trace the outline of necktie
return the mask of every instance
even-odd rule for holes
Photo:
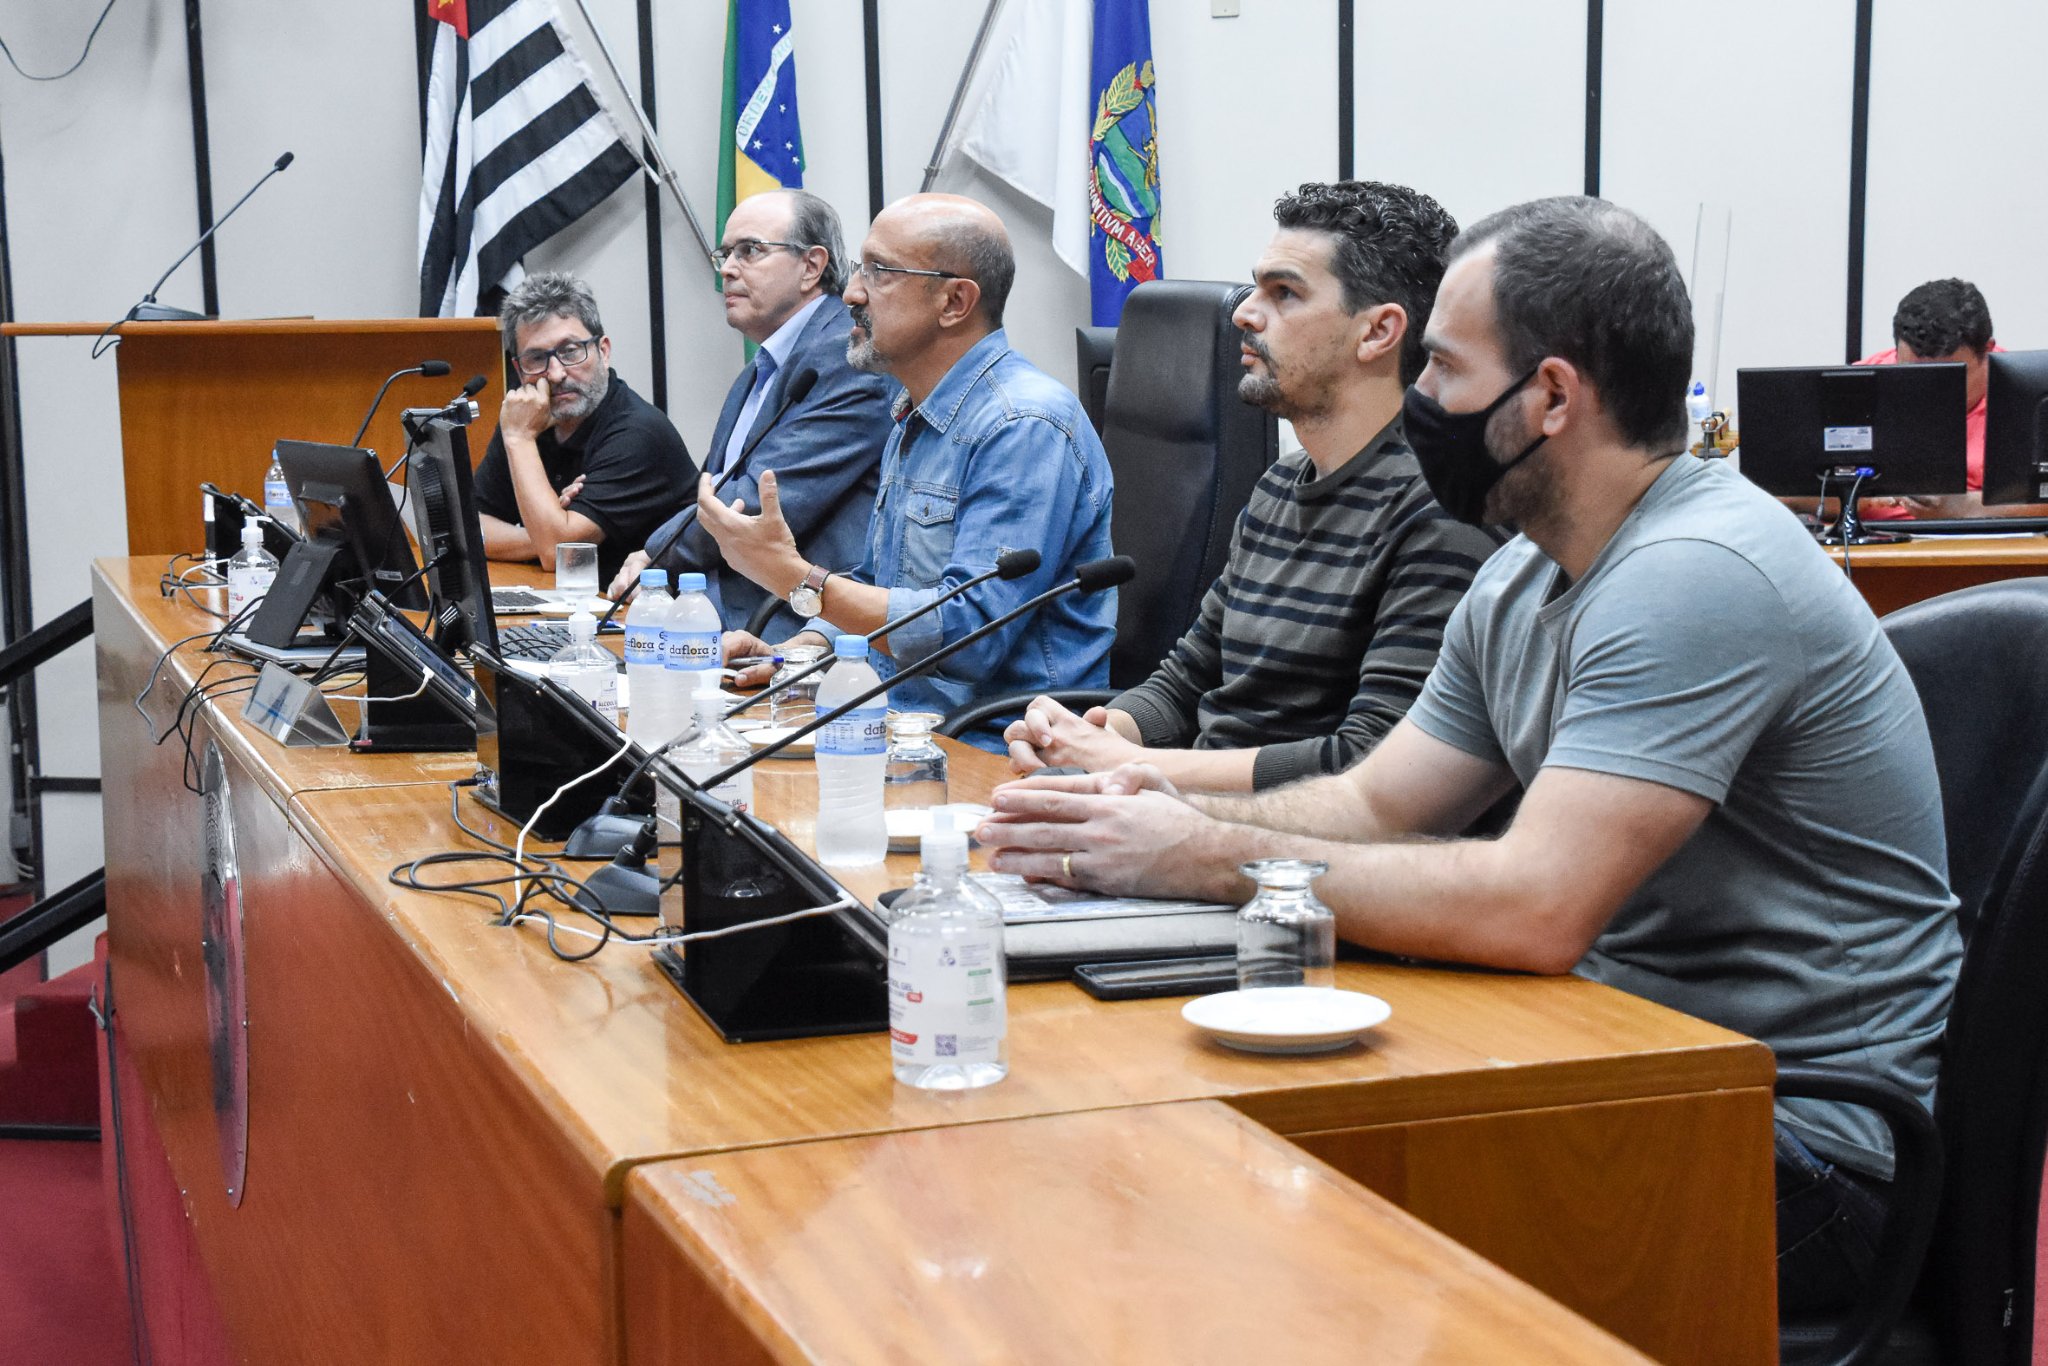
[[[758,351],[751,367],[753,377],[749,393],[737,417],[725,448],[720,454],[719,469],[727,468],[741,456],[757,421],[777,365],[772,354],[764,348]]]

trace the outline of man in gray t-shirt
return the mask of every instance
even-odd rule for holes
[[[1783,509],[1726,469],[1687,457],[1683,401],[1692,354],[1691,307],[1670,248],[1637,216],[1604,201],[1566,197],[1514,207],[1468,228],[1456,241],[1424,341],[1431,360],[1405,401],[1404,428],[1430,489],[1453,518],[1518,525],[1523,534],[1488,560],[1447,627],[1440,660],[1410,713],[1357,768],[1246,798],[1184,797],[1146,766],[1006,785],[979,834],[998,870],[1108,890],[1243,899],[1242,861],[1275,856],[1326,860],[1318,889],[1348,940],[1395,953],[1543,972],[1575,970],[1758,1037],[1785,1056],[1892,1081],[1931,1104],[1941,1037],[1960,959],[1931,744],[1915,690],[1868,609]],[[1878,1126],[1844,1106],[1805,1104],[1780,1108],[1777,1145],[1780,1309],[1803,1314],[1836,1311],[1854,1297],[1885,1210],[1891,1159]],[[1498,839],[1457,838],[1519,781],[1527,792]]]

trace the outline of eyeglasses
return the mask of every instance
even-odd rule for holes
[[[772,249],[781,248],[800,253],[808,250],[807,245],[790,242],[772,241],[748,238],[740,240],[729,247],[721,247],[711,252],[711,258],[716,268],[722,269],[728,260],[735,258],[742,264],[750,264],[767,255]]]
[[[854,260],[850,263],[849,272],[860,275],[868,284],[875,284],[882,273],[945,279],[966,279],[970,277],[948,271],[890,266],[871,261]]]
[[[519,353],[515,358],[515,366],[521,374],[529,377],[543,375],[548,369],[551,361],[559,361],[566,370],[583,362],[599,339],[594,336],[566,342],[550,350],[531,350]]]

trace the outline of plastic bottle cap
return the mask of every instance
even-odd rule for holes
[[[931,812],[932,828],[920,838],[921,860],[926,871],[959,871],[965,868],[967,860],[967,833],[953,828],[953,813],[943,808],[934,808]]]
[[[836,637],[834,641],[834,653],[836,658],[843,659],[865,660],[869,652],[868,642],[864,636],[847,634]]]
[[[587,611],[579,610],[567,619],[567,628],[572,641],[579,643],[588,643],[595,639],[596,623],[595,618]]]
[[[642,571],[638,581],[642,587],[657,587],[667,591],[668,577],[665,570],[650,568]]]
[[[706,578],[701,572],[687,572],[677,576],[677,589],[678,593],[704,592],[706,588]]]
[[[264,532],[259,519],[244,523],[241,532],[241,544],[246,548],[260,547],[264,540]]]
[[[1693,386],[1691,392],[1693,396],[1704,396],[1706,392],[1704,383],[1700,381],[1696,381]]]

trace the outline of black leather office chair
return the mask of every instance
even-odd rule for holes
[[[1910,1132],[1900,1144],[1893,1217],[1885,1232],[1876,1279],[1858,1313],[1823,1347],[1821,1331],[1794,1326],[1816,1343],[1812,1355],[1787,1353],[1787,1361],[1876,1361],[1909,1298],[1934,1330],[1938,1359],[1964,1366],[2020,1366],[2031,1359],[2039,1204],[2048,1134],[2048,796],[2048,580],[2030,578],[1966,589],[1902,609],[1883,621],[1921,695],[1934,744],[1965,954],[1943,1048],[1933,1150]],[[1778,1093],[1860,1098],[1812,1076],[1819,1069],[1784,1068]]]
[[[1271,415],[1238,400],[1241,334],[1230,318],[1249,287],[1219,282],[1170,280],[1142,283],[1127,298],[1115,339],[1100,435],[1115,478],[1114,548],[1137,561],[1137,576],[1119,590],[1116,639],[1110,659],[1110,690],[1072,690],[1056,694],[1073,707],[1096,705],[1144,680],[1194,620],[1204,595],[1225,566],[1233,526],[1261,474],[1277,456],[1277,425]],[[983,700],[949,715],[940,733],[956,736],[1000,716],[1021,712],[1030,697]],[[1083,357],[1090,354],[1085,336],[1076,347]]]
[[[1103,431],[1109,378],[1113,360],[1117,327],[1076,327],[1076,391],[1098,436]]]

